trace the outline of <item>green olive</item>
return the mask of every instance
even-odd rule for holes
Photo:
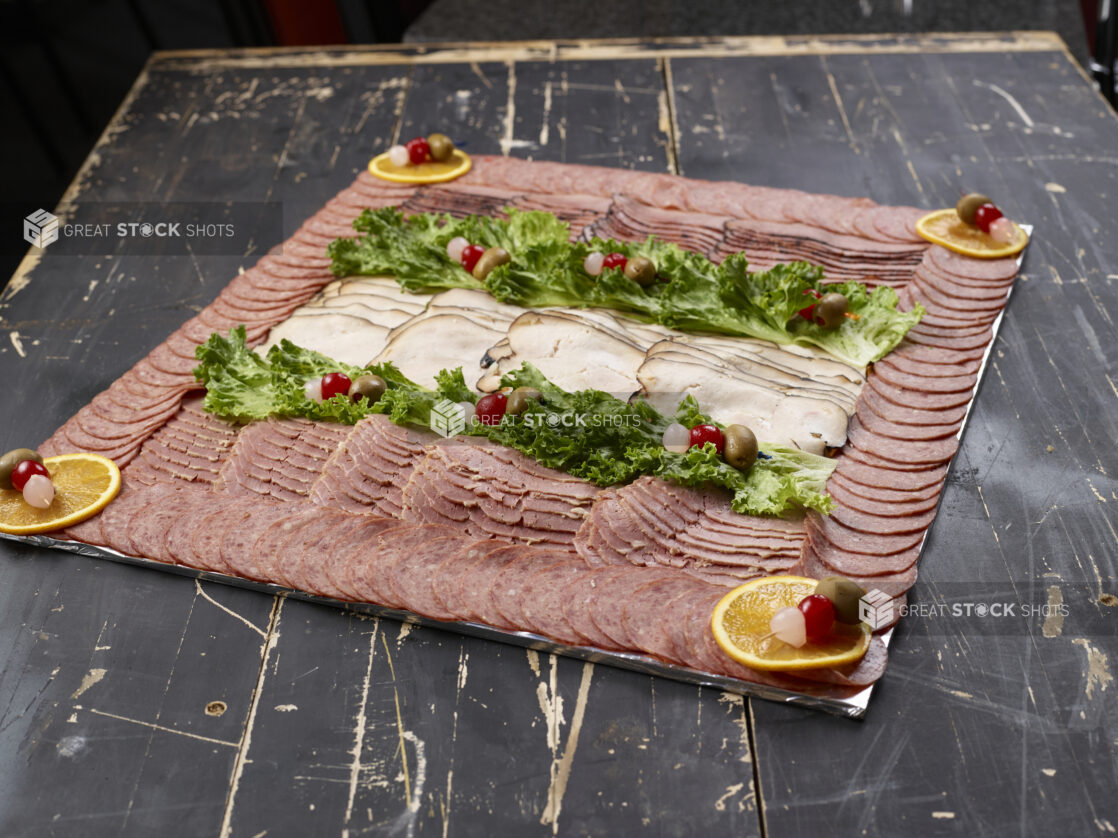
[[[431,159],[440,162],[444,162],[450,158],[455,148],[454,143],[445,134],[439,133],[433,133],[426,138],[429,146]]]
[[[638,256],[628,260],[623,270],[624,275],[629,279],[642,286],[646,286],[650,285],[655,281],[656,275],[656,268],[653,262],[647,258]]]
[[[853,625],[860,622],[859,607],[859,600],[866,595],[866,591],[858,585],[850,580],[839,576],[830,576],[819,581],[814,593],[826,596],[832,603],[835,610],[835,619],[843,624]]]
[[[758,453],[758,443],[754,434],[748,427],[738,424],[734,424],[725,428],[723,432],[724,446],[723,455],[727,463],[742,471],[748,471],[756,461]]]
[[[821,325],[827,329],[837,328],[843,321],[845,315],[849,308],[849,301],[844,295],[833,292],[824,295],[814,307],[813,316],[817,322],[822,321]]]
[[[506,404],[506,415],[519,415],[528,409],[530,400],[540,401],[542,394],[538,389],[531,387],[523,386],[515,389],[509,394]]]
[[[970,193],[963,196],[956,205],[956,211],[960,219],[965,223],[971,226],[976,226],[975,213],[978,207],[984,204],[993,202],[988,197],[979,193]]]
[[[387,387],[386,381],[379,376],[372,374],[366,374],[358,377],[352,381],[348,394],[352,401],[357,402],[364,397],[370,404],[376,403],[385,394]]]
[[[479,280],[485,280],[491,271],[497,267],[511,262],[511,257],[506,249],[498,247],[494,247],[486,250],[478,260],[474,268],[472,273],[475,278]]]
[[[13,489],[11,482],[11,474],[19,463],[29,460],[42,464],[44,459],[35,451],[24,447],[7,452],[0,460],[0,488]]]

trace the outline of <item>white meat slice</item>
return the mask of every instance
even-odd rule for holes
[[[314,350],[341,362],[358,366],[364,364],[372,353],[379,351],[384,345],[389,330],[387,326],[376,325],[363,318],[322,309],[321,313],[300,315],[296,313],[290,318],[272,329],[267,342],[256,350],[263,355],[268,349],[285,338],[304,348]]]
[[[639,387],[636,372],[648,347],[657,342],[678,333],[660,325],[648,324],[604,310],[548,308],[523,315],[510,326],[509,335],[488,350],[487,356],[499,364],[477,383],[480,390],[490,392],[498,388],[500,375],[517,368],[526,361],[538,367],[554,382],[569,390],[594,388],[626,397]]]
[[[467,376],[479,369],[487,348],[503,336],[508,322],[489,319],[463,309],[436,310],[417,315],[389,332],[385,348],[372,359],[378,363],[391,361],[410,379],[423,386],[431,387],[435,385],[435,375],[441,370],[462,367]]]

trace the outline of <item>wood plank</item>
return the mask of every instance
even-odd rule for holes
[[[686,834],[696,826],[756,835],[756,818],[749,789],[748,744],[739,697],[634,675],[621,677],[605,667],[289,600],[283,604],[262,682],[244,765],[234,790],[229,823],[232,835],[285,831],[295,834],[392,834],[470,834],[483,823],[488,834],[546,835],[558,826],[572,834],[627,834],[649,823],[663,823],[685,798],[695,809],[688,824],[669,825],[669,834]],[[289,790],[277,800],[276,788]]]
[[[55,830],[69,834],[217,835],[258,679],[274,601],[267,595],[3,542],[0,546],[0,743],[6,768],[0,788],[0,835],[33,835]],[[70,220],[92,219],[92,201],[280,201],[287,212],[288,229],[351,180],[370,152],[391,137],[407,77],[407,68],[371,68],[341,72],[329,82],[303,71],[230,71],[219,80],[180,71],[147,73],[67,196],[80,203]],[[67,255],[55,247],[24,263],[25,269],[0,297],[0,370],[14,392],[35,396],[34,410],[8,410],[0,436],[5,449],[36,443],[218,293],[242,265],[250,266],[270,243],[258,241],[250,252],[152,257],[126,252]],[[206,714],[214,701],[225,702],[220,715]]]
[[[1102,233],[1118,180],[1114,116],[1062,54],[851,56],[749,61],[671,61],[677,119],[724,132],[681,132],[680,168],[693,177],[733,177],[745,180],[935,207],[950,205],[966,189],[985,190],[1012,217],[1038,226],[1010,304],[923,557],[913,603],[1017,602],[1016,619],[910,616],[900,622],[887,673],[862,726],[764,702],[752,702],[765,825],[769,834],[804,834],[825,830],[839,834],[1089,834],[1118,825],[1112,756],[1118,739],[1112,669],[1118,645],[1111,627],[1116,588],[1116,536],[1108,505],[1115,502],[1115,421],[1113,373],[1118,336],[1113,319],[1118,242]]]
[[[324,46],[223,49],[170,50],[156,53],[156,60],[162,67],[210,71],[231,68],[300,66],[310,68],[359,65],[454,64],[473,62],[593,61],[642,60],[653,58],[718,58],[738,56],[758,56],[893,53],[1066,51],[1066,46],[1056,33],[1044,31],[1014,31],[983,33],[955,33],[781,36],[748,36],[541,40],[403,45]]]

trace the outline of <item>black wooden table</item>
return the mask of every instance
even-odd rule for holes
[[[1118,121],[1055,38],[1021,33],[1002,37],[762,39],[640,43],[573,42],[324,51],[159,54],[151,61],[66,196],[69,201],[281,201],[288,234],[391,141],[440,128],[479,152],[665,171],[941,208],[972,188],[993,195],[1009,216],[1037,226],[922,562],[914,603],[1012,599],[1023,609],[1003,620],[912,615],[899,624],[887,673],[861,723],[295,601],[9,543],[0,544],[0,835],[327,836],[650,835],[1104,835],[1118,830],[1118,738],[1116,522],[1118,507],[1118,238],[1113,217],[1118,184]],[[0,299],[0,369],[6,392],[0,448],[36,443],[199,308],[276,241],[258,241],[250,252],[222,256],[31,252]]]

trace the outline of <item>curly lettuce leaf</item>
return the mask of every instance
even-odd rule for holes
[[[378,276],[391,275],[407,290],[417,293],[461,287],[479,288],[482,284],[447,255],[446,244],[454,237],[461,235],[478,242],[484,234],[492,238],[489,221],[497,221],[483,216],[457,219],[445,214],[423,213],[406,218],[394,206],[380,209],[363,211],[354,222],[354,228],[366,235],[358,238],[339,238],[330,244],[327,251],[332,260],[331,270],[337,276],[362,275]]]
[[[262,420],[272,416],[298,416],[317,421],[353,424],[369,414],[386,413],[399,423],[428,424],[431,404],[445,398],[455,401],[474,400],[460,370],[439,373],[437,391],[428,390],[411,381],[391,363],[375,364],[362,368],[336,361],[320,353],[300,347],[286,340],[274,346],[262,357],[246,345],[244,326],[238,326],[226,338],[216,333],[195,351],[200,363],[193,373],[207,389],[203,405],[207,411],[231,421],[246,422]],[[307,399],[304,390],[305,383],[332,372],[343,372],[352,379],[364,374],[377,374],[386,381],[387,389],[381,400],[371,405],[364,401],[354,402],[342,394],[320,403]]]
[[[832,460],[773,445],[763,446],[768,458],[759,460],[747,475],[728,465],[710,445],[678,455],[664,449],[661,437],[673,420],[689,426],[710,421],[691,395],[681,401],[674,417],[665,416],[644,401],[627,402],[595,389],[569,392],[557,387],[532,365],[526,364],[502,377],[503,386],[536,388],[541,395],[527,410],[496,425],[472,424],[464,431],[512,447],[544,465],[604,486],[624,484],[648,473],[689,486],[719,486],[733,493],[732,507],[739,512],[761,515],[779,515],[801,506],[829,512],[830,500],[823,491],[834,465]],[[354,424],[370,414],[385,414],[395,423],[431,427],[431,408],[444,399],[452,402],[475,401],[461,369],[439,372],[434,391],[412,382],[390,363],[359,368],[342,363],[284,340],[262,357],[247,346],[244,327],[237,327],[226,338],[216,333],[195,351],[200,362],[194,374],[206,387],[205,410],[240,423],[276,416],[298,416],[317,421]],[[344,372],[352,378],[368,372],[383,377],[388,389],[377,403],[356,402],[340,394],[319,404],[305,397],[304,384],[331,372]]]
[[[594,279],[582,270],[582,261],[575,250],[564,241],[539,242],[525,249],[516,251],[510,263],[495,268],[485,280],[485,288],[499,301],[526,307],[558,306],[573,307],[585,307],[594,286]]]
[[[860,283],[848,282],[823,286],[824,293],[833,291],[844,294],[850,302],[850,311],[857,319],[847,318],[838,328],[831,330],[822,329],[800,318],[789,324],[789,330],[795,343],[813,345],[852,365],[861,367],[881,359],[900,343],[908,331],[920,321],[926,309],[918,303],[908,312],[898,311],[898,292],[887,286],[881,286],[870,292]]]
[[[207,390],[203,403],[205,410],[232,421],[243,422],[264,419],[276,412],[278,405],[270,364],[246,346],[246,328],[242,325],[231,330],[227,339],[216,332],[203,344],[196,348],[195,353],[200,363],[193,371],[196,378]]]

